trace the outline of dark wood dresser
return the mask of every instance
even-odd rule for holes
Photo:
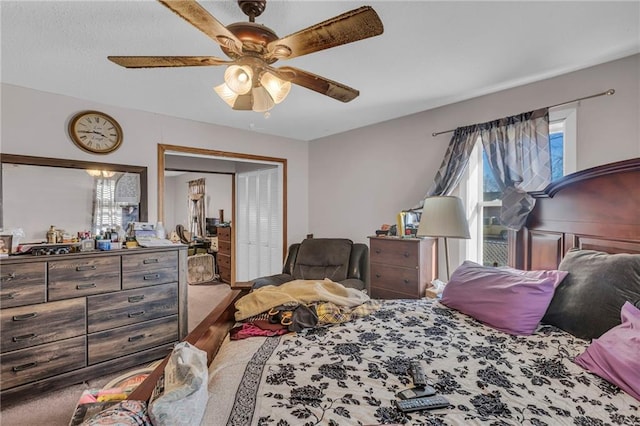
[[[437,276],[437,250],[436,239],[426,238],[372,237],[370,239],[370,289],[372,298],[397,299],[413,299],[425,297],[425,291],[428,286]]]
[[[233,253],[232,244],[232,228],[228,226],[221,227],[217,227],[218,244],[217,261],[218,271],[221,281],[231,285],[232,251]]]
[[[0,369],[1,401],[5,402],[81,382],[88,379],[143,364],[166,356],[177,342],[187,334],[186,275],[187,246],[171,247],[127,249],[109,251],[43,256],[25,255],[0,259]]]

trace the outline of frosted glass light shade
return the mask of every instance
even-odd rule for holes
[[[225,83],[231,90],[240,95],[248,93],[252,89],[253,71],[249,66],[230,65],[226,70],[224,76]]]
[[[264,112],[270,110],[275,105],[274,101],[271,97],[267,90],[263,86],[259,86],[252,89],[253,103],[252,110],[258,112]]]
[[[233,107],[236,101],[239,96],[237,93],[230,89],[226,83],[222,83],[221,85],[214,87],[215,92],[231,107]]]
[[[265,88],[273,100],[274,104],[278,104],[286,98],[289,93],[291,89],[291,84],[289,81],[285,81],[277,77],[270,73],[266,72],[262,74],[260,81],[261,85]]]

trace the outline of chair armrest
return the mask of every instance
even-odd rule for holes
[[[339,282],[340,285],[341,283],[344,287],[357,289],[360,290],[367,290],[365,282],[359,279],[351,278],[347,279]]]

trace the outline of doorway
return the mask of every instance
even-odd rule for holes
[[[256,232],[262,236],[268,234],[267,238],[261,237],[261,244],[266,244],[270,247],[278,246],[280,253],[280,258],[274,262],[273,257],[268,261],[272,269],[270,273],[279,273],[287,251],[287,221],[286,204],[287,196],[286,187],[287,160],[282,158],[270,157],[172,145],[158,144],[158,220],[164,223],[166,218],[165,191],[165,182],[168,159],[172,164],[171,169],[192,173],[215,173],[231,175],[231,211],[225,214],[226,220],[231,223],[231,244],[232,248],[231,263],[231,285],[235,283],[238,276],[245,280],[256,278],[251,276],[244,272],[239,274],[237,268],[250,263],[248,250],[238,250],[237,235],[247,235],[247,232]],[[271,192],[275,187],[278,195],[279,232],[274,233],[270,231],[273,222],[239,220],[239,201],[236,196],[239,183],[243,176],[254,171],[272,169],[271,175],[275,175],[276,186],[268,188]],[[242,202],[246,203],[247,199],[243,198]]]

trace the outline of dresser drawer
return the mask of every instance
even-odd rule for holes
[[[229,241],[218,240],[218,252],[221,253],[229,255],[231,252],[231,242]]]
[[[220,243],[220,240],[230,241],[231,239],[231,227],[217,227],[217,235]]]
[[[123,289],[129,289],[152,285],[178,281],[178,255],[175,250],[170,252],[159,252],[143,254],[125,255],[122,260],[123,279],[122,281]]]
[[[59,300],[120,290],[120,256],[110,256],[108,257],[88,257],[80,259],[50,261],[48,269],[48,290],[49,300]]]
[[[164,344],[178,341],[178,320],[177,315],[172,316],[109,330],[88,335],[88,363],[91,365],[114,358],[116,354],[122,356]]]
[[[230,256],[226,255],[223,254],[219,252],[217,256],[217,260],[218,266],[219,268],[223,268],[230,269],[231,265],[231,260]]]
[[[35,262],[26,264],[9,264],[3,265],[0,274],[0,308],[7,308],[45,302],[46,290],[46,262]]]
[[[419,270],[414,268],[404,268],[395,266],[372,263],[370,266],[370,281],[372,296],[374,298],[419,298],[425,295],[420,293],[420,289],[425,286],[420,286],[420,277]],[[381,294],[380,289],[397,293],[397,297],[391,297]]]
[[[16,386],[81,368],[86,365],[86,343],[85,336],[81,336],[39,346],[37,350],[25,349],[0,355],[1,385],[3,390]]]
[[[231,272],[229,268],[223,267],[219,267],[219,274],[221,282],[230,283],[231,279]]]
[[[84,297],[75,299],[7,309],[3,309],[0,313],[0,328],[2,332],[0,336],[0,352],[6,352],[81,335],[86,332],[86,306]]]
[[[420,262],[419,255],[419,245],[417,240],[388,239],[390,240],[381,239],[371,240],[370,259],[370,263],[380,263],[406,267],[412,267],[417,268]]]
[[[178,313],[178,283],[170,283],[123,291],[114,294],[96,295],[87,297],[88,332],[92,333],[171,315]]]

